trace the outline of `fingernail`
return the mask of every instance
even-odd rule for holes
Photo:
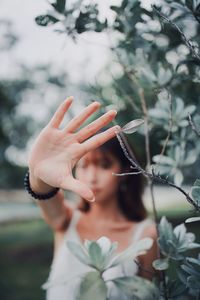
[[[70,97],[67,97],[66,101],[71,100],[73,100],[73,96],[68,96]]]
[[[117,112],[116,110],[111,110],[108,112],[113,114],[113,112],[116,116]]]
[[[102,105],[97,101],[92,102],[93,106],[94,104],[100,106]]]
[[[121,131],[121,127],[118,125],[114,127],[116,133],[119,133]]]
[[[87,200],[90,202],[95,202],[95,198],[94,196],[91,200]]]

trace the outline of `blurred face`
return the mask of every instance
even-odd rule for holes
[[[120,178],[116,176],[112,175],[112,173],[121,173],[121,167],[119,161],[112,154],[108,153],[105,154],[99,150],[95,150],[87,154],[83,157],[81,159],[78,163],[76,169],[76,178],[88,185],[91,188],[95,195],[96,201],[100,202],[109,201],[109,199],[117,198],[117,195]]]

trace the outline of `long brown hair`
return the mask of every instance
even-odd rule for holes
[[[119,207],[128,220],[137,221],[141,221],[146,217],[147,213],[142,200],[142,196],[144,188],[144,177],[140,174],[135,175],[128,175],[123,177],[119,185],[118,196],[118,203]],[[116,137],[114,137],[98,148],[107,159],[108,153],[113,155],[120,162],[121,168],[121,173],[127,172],[131,172],[129,160],[126,158]],[[90,205],[88,201],[82,199],[78,205],[78,209],[84,212],[89,211]],[[131,149],[138,162],[136,154],[132,147]]]

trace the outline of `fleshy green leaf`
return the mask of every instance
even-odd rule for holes
[[[150,281],[145,279],[138,276],[129,277],[127,276],[123,276],[125,277],[116,278],[112,280],[114,283],[121,291],[129,296],[136,297],[136,299],[149,300],[154,300],[159,299],[159,291],[155,285]]]
[[[109,266],[110,267],[112,267],[125,261],[131,259],[133,259],[138,256],[146,253],[146,251],[150,249],[152,247],[153,241],[151,238],[146,238],[139,240],[136,244],[132,245],[126,249],[126,250],[114,257]]]
[[[99,244],[94,241],[90,243],[88,251],[89,253],[91,264],[96,268],[100,270],[104,269],[103,268],[103,264],[104,258],[102,255],[101,249],[99,245]]]
[[[85,250],[82,246],[82,245],[72,241],[67,241],[67,246],[70,251],[71,251],[73,255],[77,257],[82,263],[87,264],[87,265],[91,263],[91,261],[90,261],[88,253],[87,254]]]
[[[101,277],[99,272],[95,271],[93,271],[86,273],[86,274],[82,280],[80,287],[79,294],[77,298],[77,300],[88,300],[92,299],[99,300],[106,300],[107,298],[107,287],[105,283]]]
[[[169,260],[168,258],[164,258],[162,259],[158,259],[153,261],[153,267],[157,270],[164,270],[168,269],[169,265]]]

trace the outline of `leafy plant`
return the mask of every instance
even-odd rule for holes
[[[116,255],[115,252],[117,248],[117,243],[113,243],[106,237],[102,237],[96,241],[85,240],[84,245],[68,240],[67,245],[72,254],[82,263],[91,268],[91,271],[84,273],[82,277],[77,298],[78,300],[93,299],[106,300],[108,295],[109,287],[108,282],[113,282],[115,286],[129,296],[136,297],[133,299],[146,299],[151,300],[158,299],[159,295],[159,291],[155,285],[149,281],[137,276],[129,277],[122,277],[110,279],[106,279],[104,276],[104,272],[113,267],[120,265],[126,261],[131,260],[142,254],[145,254],[148,249],[152,247],[152,239],[148,238],[145,238],[139,241],[134,245],[132,245],[122,252]]]

